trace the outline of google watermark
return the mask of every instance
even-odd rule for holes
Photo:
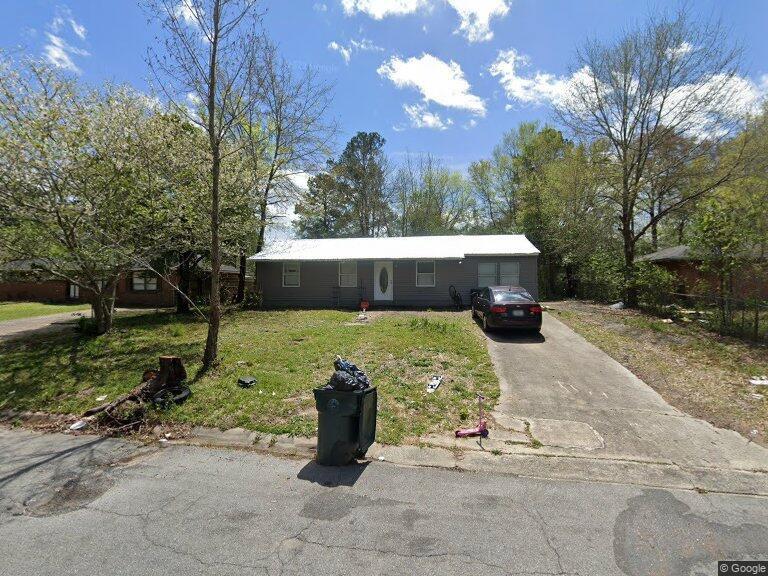
[[[718,561],[718,574],[723,575],[764,575],[768,576],[768,560],[764,561],[747,561],[727,560],[727,561]]]

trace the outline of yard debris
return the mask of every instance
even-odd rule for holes
[[[430,380],[430,381],[427,385],[427,393],[434,393],[442,382],[444,377],[441,375],[433,375]]]
[[[88,421],[82,419],[75,422],[71,425],[70,425],[69,429],[75,431],[80,430],[84,428],[88,425]]]
[[[609,308],[614,309],[620,310],[625,308],[625,305],[623,301],[620,301],[616,303],[610,305]]]
[[[242,388],[252,388],[257,382],[256,378],[251,376],[246,376],[244,377],[240,377],[237,382],[238,386]]]
[[[325,388],[327,390],[331,389],[339,391],[350,391],[367,389],[371,384],[370,380],[366,374],[355,365],[344,359],[338,355],[334,361],[335,371]]]
[[[103,395],[96,398],[96,401],[101,402],[102,402],[107,399],[107,395]]]
[[[180,358],[175,356],[161,356],[159,360],[160,370],[146,370],[142,376],[142,383],[129,393],[118,398],[112,402],[86,410],[83,416],[88,417],[103,413],[111,426],[121,429],[131,427],[138,427],[144,420],[145,405],[150,402],[163,409],[174,403],[180,403],[187,399],[191,393],[190,389],[183,384],[187,378],[187,374]],[[124,406],[128,401],[136,405],[132,409],[124,410]]]
[[[768,386],[768,377],[764,376],[757,376],[759,377],[751,378],[749,381],[750,384],[754,386]]]
[[[760,400],[764,399],[764,394],[756,393],[752,393],[751,396],[753,399]]]
[[[666,319],[662,319],[662,323],[669,324],[673,323],[674,321],[675,320],[668,318],[664,318]]]

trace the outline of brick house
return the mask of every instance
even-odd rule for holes
[[[685,245],[678,245],[639,257],[637,261],[648,261],[665,269],[676,276],[679,282],[675,289],[677,293],[690,294],[697,293],[716,294],[719,290],[717,277],[712,273],[704,272],[701,268],[702,261],[694,255],[689,247]],[[768,279],[765,272],[765,264],[759,266],[757,260],[752,260],[752,264],[746,262],[742,269],[733,277],[734,289],[733,295],[737,298],[753,298],[768,299]]]
[[[88,292],[64,280],[41,276],[33,261],[17,261],[5,265],[3,276],[0,280],[0,301],[28,301],[57,303],[72,302],[89,302]],[[152,271],[140,268],[135,268],[119,278],[116,290],[116,306],[123,307],[168,308],[176,305],[177,293],[173,287]],[[210,286],[210,272],[199,268],[194,275],[191,284],[190,297],[194,299],[207,294]],[[223,265],[221,272],[222,289],[227,293],[234,294],[238,283],[238,269],[232,266]],[[178,273],[172,272],[169,279],[174,284],[178,283]],[[252,282],[252,278],[247,278],[246,287]]]

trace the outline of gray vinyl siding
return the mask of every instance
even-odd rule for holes
[[[266,307],[357,308],[360,298],[367,298],[373,306],[394,306],[423,308],[432,307],[447,307],[453,305],[448,292],[452,284],[461,295],[465,305],[470,304],[470,290],[477,287],[477,270],[479,262],[503,262],[516,261],[520,263],[520,285],[528,290],[534,297],[538,299],[537,256],[523,256],[519,257],[469,257],[462,260],[435,260],[435,287],[416,287],[416,260],[394,260],[393,265],[393,301],[375,302],[373,298],[373,261],[358,261],[358,288],[339,288],[338,283],[338,262],[301,262],[300,287],[282,288],[282,262],[257,262],[257,283],[262,291]]]

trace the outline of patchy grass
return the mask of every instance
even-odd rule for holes
[[[768,374],[768,346],[716,335],[696,323],[665,323],[661,319],[631,310],[614,310],[607,307],[577,302],[559,302],[550,304],[554,315],[628,368],[652,387],[674,406],[690,414],[709,421],[717,426],[732,429],[761,444],[768,445],[768,398],[761,399],[753,397],[753,393],[768,394],[764,387],[757,388],[748,384],[749,377]]]
[[[392,445],[430,433],[453,430],[473,413],[478,391],[487,397],[491,409],[499,395],[498,385],[482,335],[467,313],[381,313],[368,325],[351,325],[356,315],[337,311],[293,311],[243,312],[229,313],[223,320],[220,343],[220,365],[192,382],[193,395],[186,403],[161,414],[162,420],[172,423],[245,428],[264,432],[311,436],[317,427],[312,388],[326,383],[333,370],[332,361],[337,353],[355,362],[369,374],[379,391],[378,440]],[[193,318],[180,318],[168,312],[116,318],[114,332],[103,336],[53,335],[0,345],[0,408],[77,414],[97,403],[97,396],[116,397],[137,385],[144,369],[156,365],[159,354],[182,356],[191,377],[198,369],[207,325]],[[447,376],[437,393],[427,394],[426,385],[431,374]],[[237,387],[237,377],[246,375],[257,377],[258,385],[250,390]]]
[[[87,304],[49,304],[34,302],[0,302],[0,322],[25,318],[35,317],[68,312],[73,312],[87,310],[91,307]]]

